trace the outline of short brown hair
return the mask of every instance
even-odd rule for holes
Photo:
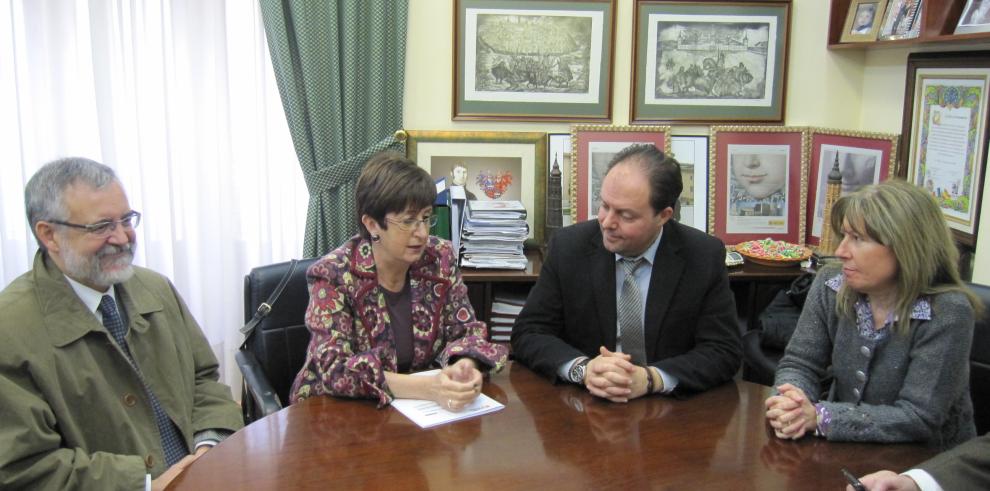
[[[606,174],[619,164],[635,163],[644,171],[648,179],[650,187],[650,204],[656,215],[669,207],[674,209],[683,189],[680,164],[671,156],[667,155],[653,144],[635,144],[629,146],[617,153],[609,163]]]
[[[385,216],[389,213],[400,213],[409,209],[419,210],[431,206],[436,199],[436,189],[433,179],[423,168],[417,166],[414,162],[395,152],[382,152],[372,156],[365,165],[357,181],[356,198],[357,217],[359,232],[364,239],[370,239],[370,233],[361,221],[362,217],[366,215],[373,219],[384,229],[389,228]]]

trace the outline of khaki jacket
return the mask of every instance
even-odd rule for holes
[[[140,380],[105,328],[79,299],[55,264],[45,254],[37,253],[33,268],[0,292],[0,489],[143,489],[146,472],[155,477],[167,470],[154,416]],[[204,335],[170,282],[164,276],[136,266],[133,278],[117,286],[117,293],[129,324],[127,340],[135,362],[191,449],[196,432],[209,429],[237,430],[243,425],[239,410],[231,398],[229,387],[218,382],[218,363]]]

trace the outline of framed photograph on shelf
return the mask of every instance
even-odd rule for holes
[[[990,32],[990,0],[967,0],[960,17],[954,33],[959,34]]]
[[[709,163],[708,158],[708,136],[671,136],[671,150],[673,157],[677,160],[681,167],[683,190],[679,199],[675,217],[681,223],[702,231],[707,232],[708,186]]]
[[[543,242],[545,217],[547,157],[547,133],[527,132],[476,132],[404,130],[407,156],[429,172],[434,178],[447,177],[453,181],[460,178],[460,169],[464,169],[465,190],[468,198],[486,201],[499,200],[520,200],[526,208],[529,230],[528,246],[541,246]]]
[[[784,108],[790,2],[769,1],[725,2],[697,1],[653,1],[637,0],[635,7],[634,64],[630,121],[635,123],[736,121],[779,122],[783,120]]]
[[[973,247],[976,243],[987,156],[988,128],[988,91],[990,87],[990,51],[948,53],[912,53],[908,58],[903,129],[906,164],[902,164],[900,174],[910,182],[926,188],[938,202],[958,242]]]
[[[884,40],[910,39],[919,37],[922,6],[923,0],[890,0],[877,39]]]
[[[808,199],[806,220],[807,228],[806,243],[810,245],[819,245],[823,227],[825,195],[829,172],[836,165],[842,176],[841,195],[847,195],[866,185],[882,182],[895,174],[898,158],[897,151],[899,135],[890,134],[846,131],[829,129],[811,128],[810,133],[810,157]]]
[[[804,245],[807,188],[808,148],[808,132],[802,127],[764,126],[712,126],[711,131],[709,180],[713,198],[709,202],[708,232],[718,237],[728,245],[734,245],[745,241],[768,238]]]
[[[608,164],[617,153],[630,145],[651,143],[668,154],[671,150],[670,126],[619,126],[597,125],[574,125],[571,129],[571,145],[573,190],[571,200],[574,223],[596,218],[600,202],[600,194],[601,184],[607,170]]]
[[[456,0],[454,12],[454,73],[453,120],[574,121],[611,121],[611,81],[615,31],[615,0],[583,0],[544,2],[521,0]]]
[[[549,195],[550,176],[554,167],[558,168],[561,173],[561,202],[562,226],[567,226],[573,223],[573,219],[571,206],[572,188],[575,181],[571,178],[573,171],[571,152],[571,135],[567,133],[553,133],[548,135],[548,193]]]
[[[887,4],[887,0],[853,0],[850,4],[840,41],[844,43],[851,42],[868,42],[876,40],[879,29],[884,19],[883,15]]]

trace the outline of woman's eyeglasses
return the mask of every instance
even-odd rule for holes
[[[403,219],[385,219],[390,223],[394,224],[401,230],[408,232],[413,231],[421,225],[426,225],[428,230],[437,224],[438,219],[438,215],[432,215],[423,219],[415,219],[411,218]]]

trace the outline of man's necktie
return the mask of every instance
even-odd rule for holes
[[[645,261],[642,257],[634,261],[626,259],[619,260],[625,272],[625,277],[621,288],[618,306],[618,316],[619,329],[622,351],[630,355],[634,364],[642,366],[646,364],[646,358],[644,332],[642,323],[643,309],[643,300],[634,275],[637,268]]]
[[[103,317],[103,323],[127,358],[134,370],[138,374],[151,405],[159,431],[164,452],[169,467],[188,455],[188,450],[178,430],[163,408],[134,362],[125,338],[127,330],[118,311],[112,295],[104,295],[98,308]]]

